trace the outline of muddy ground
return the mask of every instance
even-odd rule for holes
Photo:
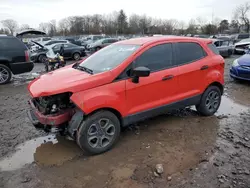
[[[52,188],[81,188],[85,187],[90,188],[121,188],[125,187],[136,188],[162,188],[168,187],[175,188],[188,187],[218,188],[216,187],[228,188],[232,187],[241,188],[250,187],[250,97],[250,84],[243,82],[235,82],[229,78],[228,73],[230,64],[237,56],[226,59],[225,76],[226,85],[222,103],[218,113],[212,117],[201,117],[191,108],[180,110],[151,119],[130,127],[123,132],[120,140],[114,149],[104,154],[90,157],[84,155],[75,143],[54,135],[47,135],[34,129],[26,117],[27,101],[29,97],[26,87],[26,81],[17,79],[9,85],[0,86],[0,187],[11,188],[41,188],[45,187]],[[164,172],[160,175],[155,173],[155,164],[163,164]],[[40,66],[36,66],[37,71]]]

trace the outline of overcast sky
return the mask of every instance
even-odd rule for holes
[[[233,10],[240,4],[246,2],[246,0],[0,0],[0,20],[9,19],[14,19],[20,24],[28,24],[32,27],[38,27],[40,22],[46,22],[54,19],[59,20],[65,17],[69,16],[91,14],[105,14],[122,9],[129,15],[133,13],[144,14],[157,18],[166,18],[168,19],[173,18],[187,22],[192,18],[196,18],[199,16],[206,18],[210,22],[213,16],[222,19],[227,19],[231,20]]]

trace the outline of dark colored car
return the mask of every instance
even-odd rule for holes
[[[69,43],[69,41],[67,40],[52,40],[50,41],[49,41],[45,43],[44,42],[44,46],[49,46],[54,44],[65,43]]]
[[[74,44],[68,43],[66,44],[56,44],[51,46],[51,47],[55,53],[59,53],[61,46],[63,46],[64,50],[64,55],[63,53],[64,58],[72,58],[74,60],[80,60],[80,58],[86,56],[85,49],[84,47],[78,46]]]
[[[33,64],[30,60],[28,48],[26,46],[22,41],[17,38],[12,36],[0,35],[0,84],[5,84],[9,82],[11,80],[12,74],[19,74],[27,72],[29,72],[33,69],[34,65]]]
[[[250,55],[248,51],[247,54],[244,55],[234,61],[231,68],[230,69],[230,76],[235,79],[241,80],[245,80],[250,81]]]
[[[81,46],[81,41],[79,40],[77,40],[73,38],[65,38],[65,40],[69,41],[69,42],[78,46]]]

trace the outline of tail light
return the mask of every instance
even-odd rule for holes
[[[28,62],[30,61],[29,51],[25,51],[25,61]]]

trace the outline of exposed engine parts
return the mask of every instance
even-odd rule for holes
[[[74,107],[74,105],[70,100],[71,93],[63,93],[61,94],[57,94],[57,95],[34,98],[33,101],[34,104],[41,113],[45,115],[52,114],[60,113],[60,111]]]

